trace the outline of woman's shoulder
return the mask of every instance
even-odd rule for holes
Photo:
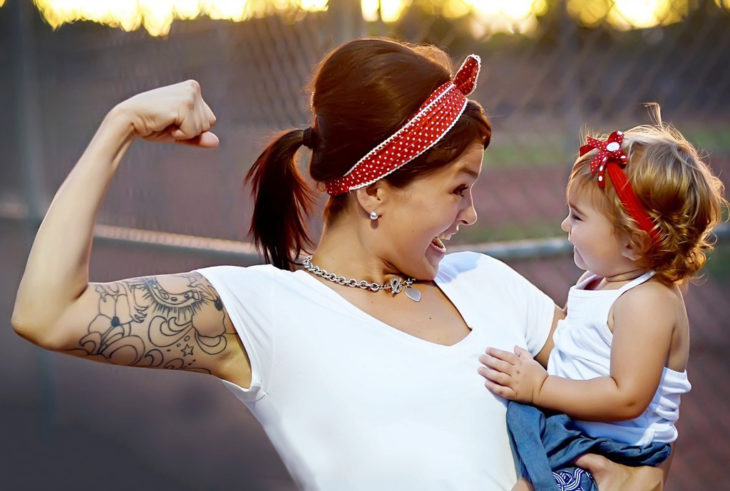
[[[238,286],[251,285],[252,287],[259,288],[268,283],[284,281],[293,273],[286,271],[269,264],[259,264],[250,266],[230,265],[218,265],[201,268],[194,270],[201,274],[215,286],[225,284],[232,286]]]
[[[453,277],[457,275],[470,272],[474,274],[494,276],[498,275],[519,276],[519,274],[505,263],[498,259],[485,254],[471,251],[463,251],[449,254],[444,257],[439,267],[439,276]]]

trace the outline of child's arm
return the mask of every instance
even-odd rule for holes
[[[576,419],[606,421],[631,419],[639,416],[646,408],[656,392],[669,351],[676,317],[676,298],[669,289],[657,283],[651,282],[632,289],[620,297],[614,305],[614,318],[610,376],[596,378],[588,380],[571,380],[555,376],[548,376],[544,368],[523,349],[516,347],[515,353],[489,348],[480,359],[485,366],[479,372],[487,379],[485,384],[492,392],[507,399],[534,404],[547,409],[563,412]]]
[[[565,308],[562,309],[556,305],[554,309],[554,315],[552,325],[544,345],[539,352],[535,355],[535,359],[544,367],[547,367],[550,354],[554,346],[553,335],[559,321],[565,318]]]

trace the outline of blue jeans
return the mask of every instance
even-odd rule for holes
[[[661,464],[669,455],[671,451],[670,445],[663,443],[653,443],[642,446],[633,446],[605,438],[594,438],[582,433],[567,415],[547,412],[535,407],[515,402],[509,402],[507,410],[507,423],[514,450],[519,460],[522,476],[530,480],[536,491],[597,491],[597,487],[589,472],[574,465],[573,461],[583,454],[592,453],[603,455],[617,463],[633,466],[647,465],[654,466]]]

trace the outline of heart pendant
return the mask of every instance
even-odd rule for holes
[[[419,302],[421,299],[421,292],[417,289],[411,286],[407,286],[405,290],[405,293],[407,297],[416,302]]]

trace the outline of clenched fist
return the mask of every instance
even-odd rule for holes
[[[118,104],[115,110],[126,118],[132,126],[135,135],[149,141],[168,143],[184,143],[206,148],[218,147],[219,138],[209,130],[216,121],[215,115],[202,97],[200,84],[193,79],[184,82],[162,87],[138,94]]]

